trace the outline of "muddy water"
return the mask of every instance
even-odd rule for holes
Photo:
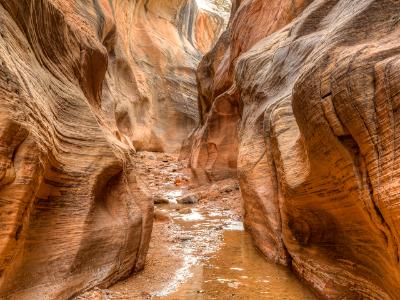
[[[181,214],[173,210],[169,204],[161,209],[169,212],[175,222],[186,232],[187,244],[184,248],[185,258],[185,264],[172,279],[168,288],[153,294],[154,299],[274,299],[299,300],[316,299],[310,291],[287,269],[267,261],[254,246],[249,234],[244,231],[242,223],[231,219],[227,210],[222,210],[217,208],[204,211],[200,208],[192,208],[192,214]],[[195,239],[202,239],[199,243],[195,243]],[[214,239],[219,239],[216,243]]]
[[[236,180],[228,179],[204,186],[190,188],[185,177],[190,175],[186,173],[184,163],[178,161],[177,157],[167,154],[142,152],[138,158],[136,166],[139,174],[152,195],[161,195],[170,204],[156,204],[156,213],[152,236],[144,270],[134,274],[107,289],[96,288],[78,297],[79,300],[135,300],[164,299],[192,300],[201,299],[248,299],[301,300],[316,299],[309,290],[298,281],[296,277],[285,268],[266,261],[253,245],[251,238],[244,230],[240,221],[242,215],[240,190]],[[179,205],[176,200],[186,193],[194,193],[202,200],[192,205]]]

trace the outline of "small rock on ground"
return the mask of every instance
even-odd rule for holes
[[[154,204],[168,204],[169,202],[169,200],[165,197],[161,195],[155,195],[154,194],[153,199]]]
[[[188,194],[178,199],[177,202],[181,204],[193,204],[198,203],[199,199],[199,196],[195,194]]]
[[[180,208],[179,213],[184,214],[190,214],[192,211],[190,208],[186,207],[181,209]]]
[[[183,236],[179,236],[178,239],[181,241],[185,241],[190,240],[193,238],[191,236],[185,235],[181,235]]]
[[[157,210],[154,211],[154,219],[157,221],[165,222],[168,221],[168,222],[172,220],[171,219],[170,215],[166,212],[157,209]]]

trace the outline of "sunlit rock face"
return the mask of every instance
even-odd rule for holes
[[[399,232],[399,165],[397,140],[399,74],[400,3],[389,0],[363,0],[267,1],[252,0],[234,3],[235,12],[225,33],[212,51],[205,56],[198,69],[199,103],[202,124],[191,137],[191,165],[199,181],[214,180],[231,176],[239,176],[245,211],[245,223],[262,252],[270,259],[288,265],[324,299],[400,299]]]
[[[151,232],[153,207],[145,186],[135,172],[135,149],[173,150],[180,145],[180,139],[193,125],[197,115],[194,69],[202,54],[211,47],[224,23],[221,16],[202,10],[192,1],[147,1],[103,0],[81,1],[41,0],[0,0],[0,251],[0,299],[65,299],[98,284],[107,285],[143,267]]]

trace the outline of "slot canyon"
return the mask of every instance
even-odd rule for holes
[[[400,55],[400,2],[396,0],[0,0],[0,300],[214,299],[329,300],[400,300],[400,168],[396,140],[398,101],[400,106]]]

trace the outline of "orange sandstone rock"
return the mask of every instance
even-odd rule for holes
[[[153,203],[135,170],[135,149],[173,150],[179,147],[182,138],[192,127],[197,117],[195,100],[196,96],[194,69],[203,52],[212,45],[224,23],[220,16],[200,10],[193,1],[146,1],[104,0],[82,1],[52,0],[0,0],[0,298],[15,299],[68,299],[79,292],[100,284],[107,285],[143,267],[150,237],[153,219]],[[208,30],[207,35],[197,34],[197,25]]]
[[[397,130],[398,70],[400,26],[399,28],[400,3],[389,0],[363,0],[267,1],[251,0],[241,2],[231,19],[228,30],[199,66],[198,76],[202,124],[191,137],[191,165],[199,180],[213,180],[238,175],[245,209],[245,223],[262,252],[271,259],[288,265],[324,299],[400,299],[398,188]]]

